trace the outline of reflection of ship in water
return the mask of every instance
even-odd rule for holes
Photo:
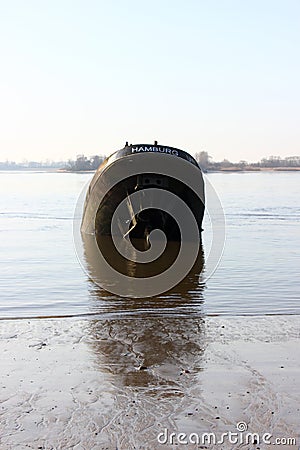
[[[136,260],[135,250],[139,253],[147,253],[143,247],[146,242],[142,239],[131,239],[130,251],[129,258],[125,258],[118,251],[122,246],[127,244],[123,238],[119,240],[116,248],[115,244],[116,240],[109,236],[102,236],[99,241],[94,235],[82,234],[83,248],[84,252],[83,257],[84,264],[91,279],[97,284],[104,287],[107,291],[120,293],[121,297],[135,298],[142,298],[144,302],[146,297],[151,297],[154,295],[148,293],[152,291],[157,276],[168,273],[168,269],[173,267],[177,261],[181,247],[181,243],[167,241],[165,249],[158,258],[153,261],[146,263],[135,262]],[[196,296],[196,301],[198,301],[199,293],[202,301],[201,291],[202,291],[201,275],[204,265],[204,260],[202,244],[197,242],[198,250],[196,258],[192,267],[185,277],[181,274],[174,271],[176,277],[171,284],[173,286],[179,283],[180,288],[170,289],[158,289],[159,292],[169,291],[165,294],[181,299],[182,305],[191,292]],[[187,254],[190,248],[194,251],[195,242],[185,242],[185,250]],[[135,281],[141,278],[143,282],[137,296],[136,286]],[[155,240],[156,244],[161,248],[164,245]],[[180,289],[185,291],[180,293]]]
[[[97,291],[97,306],[105,300],[115,298],[115,305],[141,305],[142,309],[147,305],[155,305],[155,309],[161,308],[165,300],[173,308],[180,307],[183,309],[190,308],[199,313],[200,306],[203,302],[203,294],[204,284],[201,280],[202,274],[204,267],[204,256],[202,244],[200,243],[198,255],[191,269],[185,278],[170,290],[158,296],[145,298],[141,297],[132,299],[129,294],[130,292],[130,279],[141,278],[151,280],[155,275],[163,272],[172,265],[178,254],[180,247],[180,243],[174,242],[168,242],[164,251],[161,256],[154,261],[147,263],[136,263],[134,256],[134,247],[141,248],[145,241],[141,239],[132,240],[133,245],[131,247],[133,252],[129,260],[119,254],[111,237],[102,237],[96,246],[94,236],[82,234],[83,250],[83,257],[86,270],[91,280],[95,281],[93,291]],[[111,271],[106,268],[113,267],[117,272],[126,275],[128,282],[127,292],[123,292],[125,299],[121,297],[115,296],[97,286],[112,286],[116,282]],[[106,261],[99,257],[100,253]],[[185,245],[195,245],[192,242]]]
[[[95,313],[99,311],[100,319],[91,321],[89,327],[89,341],[101,369],[113,375],[113,382],[124,386],[162,388],[165,395],[180,395],[180,386],[186,382],[201,369],[204,349],[204,320],[202,308],[204,284],[199,279],[204,265],[202,247],[197,259],[191,271],[183,281],[169,291],[157,297],[143,298],[122,298],[111,294],[90,281],[90,291],[92,302],[91,308]],[[145,276],[145,265],[139,265],[130,260],[126,263],[118,261],[123,273],[130,276]],[[178,248],[175,244],[169,247],[161,261],[151,266],[151,273],[158,271],[175,257]],[[85,259],[91,279],[95,279],[95,264],[89,252],[88,239],[85,243]],[[112,242],[108,242],[106,251],[110,248]]]

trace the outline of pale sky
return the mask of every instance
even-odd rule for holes
[[[270,155],[300,155],[300,0],[242,0],[236,1],[180,0],[111,0],[0,0],[0,160],[56,160],[74,158],[78,154],[109,154],[125,145],[125,141],[136,143],[151,143],[155,140],[162,144],[181,148],[193,153],[205,150],[216,160],[222,159],[255,161]]]

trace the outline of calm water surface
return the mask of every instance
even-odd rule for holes
[[[154,299],[122,299],[103,291],[94,284],[83,270],[77,258],[73,242],[72,226],[74,210],[79,194],[92,175],[82,174],[31,172],[14,172],[2,171],[0,175],[0,249],[1,253],[0,268],[0,318],[19,317],[97,314],[104,316],[144,314],[180,314],[186,312],[198,314],[247,315],[270,314],[300,314],[299,257],[300,237],[299,172],[285,173],[216,173],[207,175],[222,200],[226,218],[226,245],[220,265],[212,278],[203,283],[198,273],[191,273],[187,280],[169,293]],[[204,266],[210,243],[210,224],[207,217],[204,224]]]

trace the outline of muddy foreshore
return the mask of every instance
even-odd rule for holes
[[[198,445],[181,443],[179,433],[185,433],[188,439],[193,434],[213,433],[218,441],[223,432],[237,432],[237,423],[245,423],[249,433],[257,433],[260,440],[264,433],[272,435],[269,440],[295,438],[298,446],[276,445],[276,448],[299,448],[300,414],[300,318],[296,316],[232,317],[152,317],[96,319],[39,319],[5,320],[0,322],[1,331],[0,346],[2,358],[0,376],[0,450],[35,449],[73,449],[77,450],[124,449],[219,448],[226,449],[274,448],[257,441],[251,446],[243,442],[236,444],[227,442]]]

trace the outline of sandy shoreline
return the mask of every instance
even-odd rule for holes
[[[275,448],[264,444],[250,445],[229,443],[201,446],[177,444],[158,444],[157,437],[159,433],[170,432],[196,433],[213,432],[218,436],[223,432],[235,432],[237,422],[246,422],[249,432],[272,434],[272,438],[297,438],[297,446],[277,445],[277,448],[298,448],[300,441],[300,316],[273,316],[229,318],[222,317],[188,318],[163,317],[95,320],[80,319],[8,320],[0,323],[1,330],[0,347],[2,358],[0,377],[0,449],[73,449],[77,450],[120,449],[217,448],[227,449],[242,448]]]

